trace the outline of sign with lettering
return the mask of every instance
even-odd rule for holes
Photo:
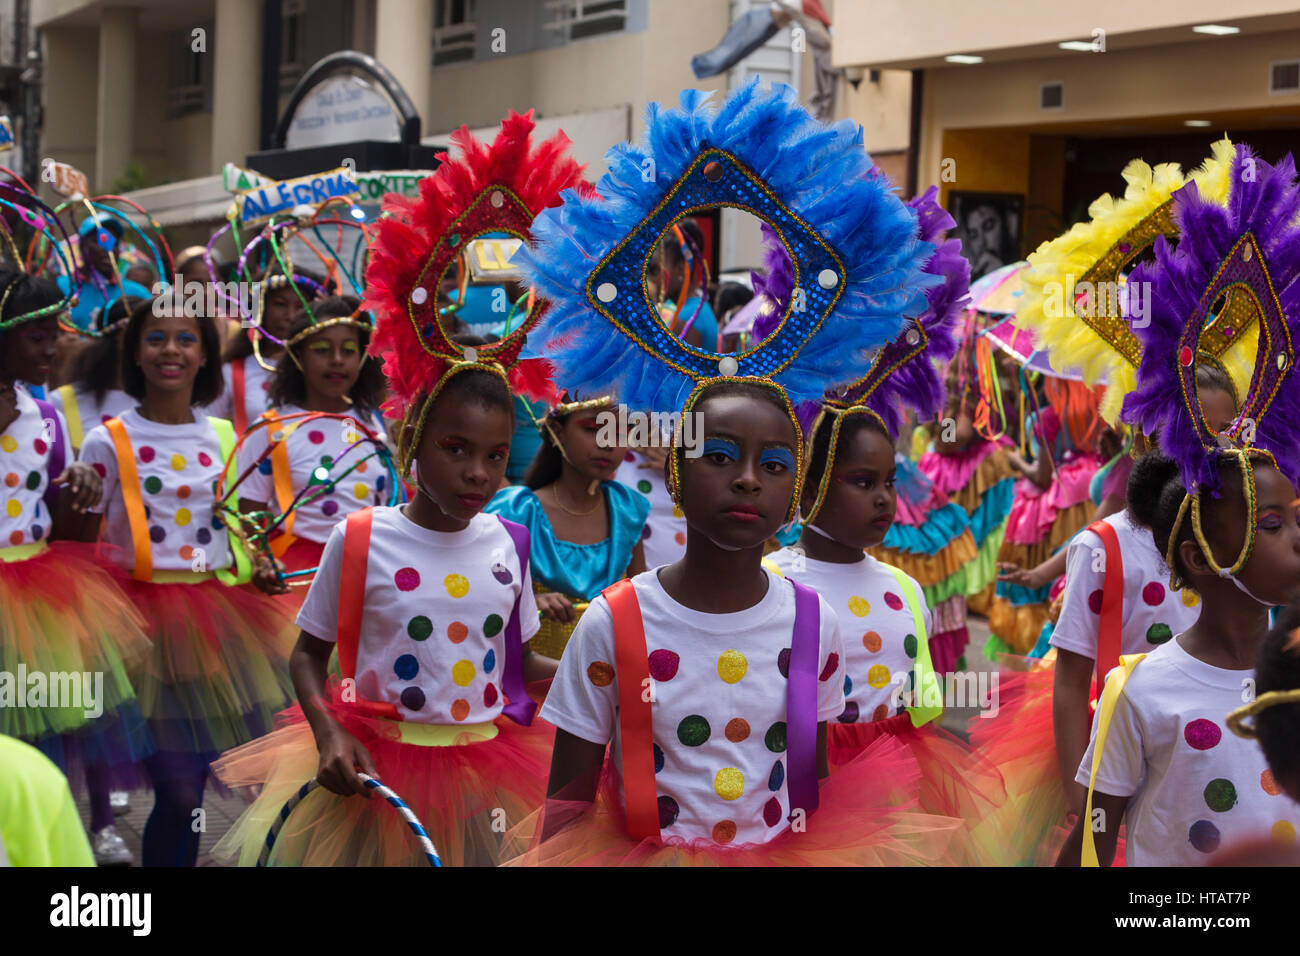
[[[353,175],[357,188],[356,202],[380,202],[386,193],[395,193],[412,198],[418,197],[420,180],[432,174],[432,170],[386,170],[382,171],[358,172]],[[243,168],[231,163],[226,163],[222,173],[224,190],[236,194],[273,184],[274,181],[254,171]]]
[[[269,182],[238,194],[230,215],[243,224],[281,213],[304,214],[309,215],[329,200],[340,197],[356,199],[359,191],[353,172],[345,166],[329,172],[276,182]]]
[[[390,97],[368,78],[354,73],[340,73],[319,83],[297,105],[290,120],[285,143],[288,149],[321,146],[362,140],[383,141],[399,141],[401,134],[401,118]]]
[[[0,115],[0,152],[5,152],[13,149],[15,144],[11,122],[9,117],[4,115]]]
[[[50,185],[57,192],[66,197],[74,199],[81,199],[89,195],[89,189],[87,177],[82,172],[67,164],[46,159],[43,168],[42,179]]]

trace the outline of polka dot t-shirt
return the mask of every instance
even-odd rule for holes
[[[1175,592],[1168,588],[1168,572],[1149,531],[1135,524],[1126,510],[1102,519],[1116,531],[1122,558],[1124,584],[1121,654],[1147,653],[1191,627],[1199,617],[1200,607],[1198,596],[1187,590]],[[1050,641],[1051,645],[1095,660],[1105,577],[1104,548],[1101,537],[1086,528],[1071,540],[1067,556],[1066,587],[1060,616]]]
[[[391,492],[390,479],[382,462],[372,455],[376,448],[367,441],[348,451],[361,432],[355,423],[349,438],[349,427],[343,419],[295,419],[284,424],[284,429],[298,424],[287,440],[289,468],[295,496],[314,480],[326,489],[326,493],[295,510],[293,535],[324,544],[336,524],[353,511],[387,502]],[[275,492],[272,461],[269,455],[243,482],[239,497],[267,503],[273,514],[280,512]],[[253,429],[240,456],[251,465],[266,449],[273,426]],[[285,416],[303,413],[303,408],[286,406],[276,411]],[[383,435],[382,424],[370,417],[363,423]],[[324,481],[314,475],[322,467]]]
[[[0,434],[0,547],[11,547],[32,544],[47,538],[51,529],[51,517],[43,499],[49,480],[49,460],[52,449],[54,424],[47,424],[34,400],[23,389],[15,389],[19,417]],[[69,464],[73,461],[72,452],[67,440],[66,424],[62,423],[64,461]]]
[[[662,471],[652,467],[644,467],[647,459],[633,452],[629,452],[615,474],[616,480],[644,495],[650,504],[650,512],[642,531],[642,540],[647,568],[653,568],[676,562],[684,555],[686,542],[686,524],[683,512],[672,502],[663,479]]]
[[[661,833],[664,838],[705,839],[719,843],[762,844],[776,838],[788,825],[789,804],[786,761],[787,677],[795,606],[792,584],[767,571],[768,591],[754,607],[732,614],[710,614],[686,608],[669,597],[652,570],[631,579],[642,611],[654,698],[652,705],[653,744]],[[596,744],[612,743],[611,759],[621,762],[615,646],[610,612],[604,596],[593,601],[577,626],[562,659],[540,716],[570,733]],[[843,652],[836,618],[824,600],[820,600],[818,721],[831,720],[843,711]]]
[[[521,638],[525,643],[539,630],[539,618],[529,574],[522,575],[512,539],[497,517],[480,512],[462,532],[446,533],[426,529],[409,520],[398,506],[374,509],[356,673],[357,692],[366,699],[394,704],[408,720],[445,726],[493,721],[503,711],[502,676],[505,660],[505,631],[516,600],[520,601]],[[296,622],[305,631],[323,641],[337,641],[338,595],[344,540],[344,523],[339,523],[329,537],[319,568]]]
[[[211,571],[227,567],[232,563],[228,534],[215,512],[215,484],[224,466],[217,434],[202,410],[195,409],[195,422],[187,424],[163,424],[147,420],[134,409],[119,415],[132,445],[152,547],[154,570]],[[106,514],[104,539],[117,547],[117,558],[128,566],[133,565],[133,541],[119,478],[115,445],[105,425],[99,425],[88,433],[81,449],[81,460],[91,464],[103,477],[103,498],[92,510]]]
[[[835,719],[841,723],[866,723],[894,716],[899,712],[903,692],[912,688],[911,676],[917,654],[917,636],[912,612],[889,566],[866,554],[862,562],[843,564],[811,560],[786,547],[767,557],[788,577],[816,589],[836,613],[845,648],[844,709]],[[913,582],[928,636],[933,622],[919,585]]]
[[[1277,787],[1258,742],[1237,737],[1226,725],[1225,716],[1241,705],[1252,670],[1225,670],[1202,662],[1185,651],[1175,638],[1154,649],[1134,670],[1117,704],[1103,752],[1095,790],[1114,796],[1130,797],[1125,817],[1128,827],[1125,863],[1130,866],[1195,866],[1205,864],[1214,852],[1246,838],[1270,834],[1279,841],[1294,845],[1300,808]],[[1087,787],[1096,739],[1095,717],[1091,739],[1075,780]]]

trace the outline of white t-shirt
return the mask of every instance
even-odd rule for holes
[[[662,470],[643,466],[646,462],[646,458],[630,451],[616,472],[615,479],[645,495],[652,507],[642,531],[642,539],[647,569],[677,562],[685,553],[687,527],[683,512],[672,502],[663,479]]]
[[[1220,669],[1192,657],[1175,639],[1160,645],[1136,666],[1116,705],[1096,781],[1096,791],[1130,799],[1124,816],[1127,823],[1126,865],[1133,866],[1201,866],[1222,846],[1270,832],[1280,840],[1294,842],[1300,809],[1275,785],[1259,743],[1238,737],[1226,727],[1226,715],[1243,704],[1243,691],[1254,671]],[[1075,779],[1087,787],[1098,725],[1094,716],[1092,737]]]
[[[295,419],[280,426],[265,426],[252,429],[241,451],[241,458],[249,467],[267,448],[270,431],[293,428],[286,441],[293,491],[296,495],[309,484],[316,469],[323,467],[333,476],[340,476],[351,468],[356,467],[325,494],[294,509],[293,535],[312,541],[324,543],[336,524],[352,512],[387,502],[391,493],[390,479],[382,462],[372,455],[376,447],[365,441],[348,451],[361,435],[360,424],[374,429],[383,438],[382,424],[372,417],[349,427],[343,419]],[[272,513],[279,514],[280,508],[275,493],[272,458],[268,456],[243,482],[239,490],[239,497],[267,503]],[[285,416],[303,413],[303,408],[286,406],[276,411]]]
[[[271,405],[269,394],[273,373],[263,369],[254,356],[250,355],[243,360],[245,378],[244,404],[248,426],[252,426]],[[224,363],[222,369],[224,387],[220,396],[204,410],[207,414],[234,421],[234,390],[232,372],[232,363]]]
[[[73,394],[80,417],[83,440],[85,435],[96,426],[104,423],[137,406],[138,401],[120,390],[114,389],[106,391],[103,402],[97,402],[93,393],[76,387]],[[64,392],[61,388],[50,391],[50,400],[66,419],[67,415],[64,399]]]
[[[24,389],[15,389],[18,417],[0,435],[0,548],[30,544],[47,538],[51,529],[51,515],[43,500],[49,481],[49,463],[55,431],[54,423],[47,424],[33,398]],[[65,467],[74,461],[67,435],[66,423],[61,421]]]
[[[912,611],[889,566],[867,554],[862,562],[843,564],[812,560],[786,547],[767,556],[788,577],[816,589],[836,613],[845,649],[845,709],[836,719],[842,723],[871,722],[897,715],[904,688],[912,689],[908,677],[913,670],[917,649],[917,636]],[[920,586],[909,576],[921,607],[927,636],[933,623]]]
[[[195,422],[187,424],[161,424],[146,419],[133,409],[119,415],[132,446],[152,544],[152,558],[154,570],[211,571],[229,567],[232,562],[228,532],[215,512],[215,487],[224,465],[217,433],[201,409],[194,409]],[[103,478],[102,502],[90,510],[106,514],[104,539],[117,547],[117,558],[127,566],[134,565],[133,540],[119,478],[115,446],[106,426],[98,425],[88,433],[81,449],[81,460],[91,464]]]
[[[476,514],[464,531],[447,533],[424,529],[405,516],[399,506],[374,508],[367,563],[364,608],[358,646],[356,676],[358,694],[366,699],[393,704],[411,721],[447,725],[493,721],[503,711],[502,674],[505,663],[505,631],[516,600],[520,602],[521,641],[525,642],[537,633],[540,623],[529,574],[522,574],[513,541],[497,517],[484,513]],[[336,524],[296,623],[306,632],[331,643],[337,640],[339,587],[345,523]]]
[[[775,838],[788,826],[789,808],[786,759],[787,671],[795,608],[793,585],[768,571],[768,591],[755,606],[732,614],[710,614],[686,608],[669,597],[652,570],[631,579],[642,612],[653,692],[652,719],[661,833],[664,838],[711,839],[719,843],[762,844]],[[622,766],[612,617],[603,595],[590,603],[567,645],[541,715],[556,726],[593,743],[613,742],[611,757]],[[824,600],[820,600],[818,721],[833,719],[843,711],[843,651],[836,618]]]
[[[1147,653],[1191,627],[1200,615],[1199,597],[1187,589],[1175,593],[1168,588],[1169,573],[1149,531],[1135,524],[1126,510],[1102,519],[1116,531],[1122,558],[1124,587],[1120,654]],[[1104,545],[1099,535],[1085,528],[1071,540],[1067,554],[1066,584],[1061,613],[1050,640],[1051,645],[1096,660],[1105,573]]]

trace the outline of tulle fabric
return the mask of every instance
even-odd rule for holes
[[[150,654],[150,643],[143,629],[144,619],[113,579],[96,563],[94,546],[56,541],[34,556],[20,561],[0,561],[0,670],[13,676],[16,692],[26,693],[28,686],[16,686],[20,664],[27,674],[103,674],[101,718],[87,718],[84,707],[0,706],[0,733],[36,742],[48,736],[84,731],[84,740],[94,748],[93,736],[113,722],[113,715],[135,703],[136,695],[129,672]]]
[[[144,583],[133,580],[126,571],[118,571],[119,582],[145,620],[153,646],[150,655],[132,673],[143,714],[153,734],[157,748],[161,751],[212,754],[227,750],[270,731],[276,714],[292,701],[292,687],[288,674],[288,657],[298,634],[289,608],[248,586],[229,587],[211,578],[194,583]]]
[[[425,826],[445,866],[496,865],[505,827],[523,819],[543,803],[555,728],[537,718],[531,727],[521,727],[503,716],[496,721],[497,736],[488,741],[464,735],[463,742],[447,746],[428,746],[402,742],[396,722],[359,716],[340,703],[338,683],[331,682],[330,711],[368,750],[381,780],[402,798]],[[299,804],[281,830],[271,864],[290,866],[427,866],[427,862],[405,821],[381,797],[341,797],[319,787]],[[319,771],[315,740],[298,704],[281,714],[278,727],[270,734],[223,755],[212,767],[219,780],[232,789],[260,788],[257,796],[213,850],[217,858],[254,865],[268,832],[288,798]]]
[[[505,849],[516,852],[503,866],[705,866],[746,867],[759,866],[905,866],[950,865],[956,862],[962,821],[921,811],[917,795],[921,777],[920,765],[901,741],[883,735],[820,784],[820,808],[807,817],[800,833],[791,828],[767,844],[725,845],[704,838],[691,841],[634,841],[626,835],[625,818],[614,767],[607,760],[595,804],[553,798],[508,833]],[[544,843],[540,841],[542,822],[547,812],[572,822]]]

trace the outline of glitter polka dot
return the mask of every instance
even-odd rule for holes
[[[201,545],[205,545],[211,542],[212,536],[211,531],[207,528],[200,528],[196,534],[196,538]]]
[[[872,716],[872,722],[883,720],[889,716],[889,711],[887,705],[883,704],[879,704],[873,711]]]
[[[750,725],[742,718],[734,718],[725,725],[724,732],[726,739],[734,743],[738,743],[747,739],[750,734]]]
[[[682,532],[677,532],[674,536],[675,542],[679,545],[685,545],[686,541],[686,535]]]
[[[704,717],[697,715],[690,715],[682,720],[677,727],[677,737],[684,745],[693,747],[702,745],[708,740],[711,732],[710,726]]]
[[[468,636],[468,627],[462,622],[454,621],[448,625],[447,633],[448,639],[455,644],[463,642]]]
[[[1157,623],[1150,626],[1147,631],[1146,636],[1147,641],[1153,645],[1157,645],[1165,643],[1171,639],[1172,635],[1171,629],[1167,624],[1161,623]]]
[[[652,530],[649,524],[645,524],[642,529],[642,538],[643,540],[647,539],[651,537]]]
[[[1100,615],[1102,607],[1104,595],[1102,589],[1097,589],[1090,593],[1087,600],[1088,606],[1091,612],[1096,615]]]
[[[1260,779],[1260,783],[1263,790],[1270,795],[1276,796],[1282,794],[1282,789],[1277,783],[1271,769],[1265,769],[1261,774]]]
[[[510,571],[502,563],[496,563],[491,567],[491,572],[495,580],[504,585],[508,585],[512,583],[513,577]]]
[[[847,697],[851,692],[853,686],[851,678],[846,673],[844,681],[843,692]]]
[[[743,654],[734,650],[726,650],[718,657],[717,670],[721,679],[728,684],[734,684],[743,679],[747,671],[747,661]]]
[[[173,470],[178,471],[182,471],[186,466],[186,460],[181,454],[172,454],[170,461],[170,465]]]
[[[1229,810],[1236,804],[1238,797],[1235,786],[1229,780],[1222,778],[1216,778],[1206,785],[1203,794],[1206,803],[1209,808],[1217,812],[1225,812]]]
[[[1159,582],[1153,581],[1146,584],[1143,588],[1142,593],[1142,597],[1145,603],[1150,606],[1157,606],[1162,603],[1165,597],[1165,591],[1164,586]]]
[[[489,682],[486,686],[484,692],[484,706],[489,708],[494,706],[498,699],[498,693],[497,689],[493,683]]]
[[[37,490],[41,484],[42,478],[41,473],[33,471],[28,474],[25,483],[25,485],[28,490]]]
[[[714,788],[716,793],[723,799],[729,801],[739,799],[744,794],[744,777],[740,770],[730,767],[719,770],[715,776]]]
[[[891,610],[898,611],[903,610],[904,603],[900,596],[892,592],[886,592],[884,596],[885,603]]]
[[[405,567],[398,570],[394,575],[395,585],[400,591],[407,592],[414,590],[420,585],[420,575],[413,567]]]
[[[188,498],[192,494],[192,489],[187,485],[181,485],[176,492],[178,498],[183,500]]]
[[[778,759],[773,765],[770,771],[767,783],[769,790],[775,792],[780,790],[785,778],[785,773],[782,761]]]
[[[102,480],[107,476],[107,469],[102,463],[93,463],[93,467]]]
[[[150,538],[152,542],[156,544],[164,541],[166,537],[166,530],[160,526],[153,526],[150,530]]]
[[[1288,821],[1282,820],[1274,823],[1271,829],[1271,836],[1274,841],[1283,844],[1292,844],[1296,843],[1297,836],[1296,827]]]
[[[771,797],[764,806],[763,813],[764,824],[771,828],[776,826],[783,820],[783,813],[781,805],[777,797]]]
[[[184,508],[181,508],[176,512],[175,519],[177,525],[183,527],[187,526],[192,521],[192,516],[189,510]]]
[[[711,832],[712,838],[716,843],[723,844],[728,844],[735,838],[737,831],[737,826],[733,821],[725,820],[714,825]]]
[[[503,618],[499,615],[494,613],[489,615],[484,621],[482,629],[485,636],[490,638],[495,636],[500,633],[504,625]]]
[[[783,753],[786,749],[786,723],[782,721],[773,724],[767,731],[764,738],[764,743],[768,750],[775,753]]]
[[[11,453],[15,451],[17,447],[17,441],[10,435],[0,436],[0,447],[4,452]]]
[[[1203,751],[1211,749],[1221,741],[1222,731],[1215,723],[1207,719],[1197,719],[1188,723],[1184,729],[1184,737],[1189,746],[1194,749]]]
[[[33,448],[37,455],[44,456],[48,450],[48,446],[46,442],[40,438],[38,438],[33,441]]]
[[[454,573],[446,576],[444,580],[444,586],[450,596],[454,598],[463,598],[468,592],[469,588],[469,584],[466,578],[462,575]]]
[[[327,499],[322,504],[321,509],[323,514],[328,517],[332,517],[338,512],[339,508],[338,502],[332,499]]]
[[[870,604],[866,599],[860,596],[854,595],[848,599],[847,605],[850,612],[857,617],[866,617],[870,612]]]
[[[836,718],[839,723],[855,723],[859,720],[860,712],[859,707],[857,703],[853,701],[847,701],[843,712]]]
[[[144,490],[150,494],[156,494],[160,492],[163,486],[161,479],[156,476],[148,476],[143,483]]]
[[[212,466],[212,458],[205,452],[200,452],[197,457],[198,463],[205,468]]]
[[[180,558],[184,561],[189,561],[193,558],[194,550],[192,546],[186,545],[180,549],[179,554]]]
[[[265,476],[271,476],[273,473],[273,466],[271,458],[264,459],[259,465],[257,469],[259,473]]]
[[[6,475],[4,480],[7,487],[17,487],[20,482],[20,476],[16,473],[11,472]]]
[[[141,462],[145,463],[149,463],[153,461],[155,457],[155,450],[150,446],[141,446],[138,452],[138,456]]]
[[[868,631],[863,636],[862,641],[866,650],[871,653],[876,653],[880,651],[883,643],[880,634],[874,631]]]
[[[868,685],[876,689],[881,689],[888,685],[890,681],[890,671],[888,667],[881,664],[874,665],[868,670],[867,681]]]
[[[1220,842],[1220,832],[1214,824],[1207,820],[1200,820],[1193,824],[1189,831],[1189,841],[1195,849],[1202,853],[1209,854],[1214,852],[1218,849]]]
[[[831,678],[838,668],[839,662],[839,655],[833,652],[828,655],[826,663],[822,671],[819,676],[819,681],[825,682]]]
[[[1195,593],[1184,588],[1180,593],[1180,598],[1185,607],[1195,607],[1199,602],[1199,596]]]
[[[650,481],[643,479],[637,482],[637,489],[642,493],[648,495],[652,492],[652,485]]]
[[[355,484],[353,491],[354,496],[359,500],[364,501],[369,495],[369,487],[363,482],[359,482]]]
[[[422,689],[417,686],[410,686],[403,689],[399,696],[399,699],[403,707],[411,711],[419,711],[425,706],[426,698]]]
[[[417,675],[419,671],[419,665],[417,660],[414,655],[405,654],[398,657],[394,664],[394,672],[399,679],[406,680],[413,680]]]
[[[615,675],[614,669],[608,662],[600,661],[594,661],[587,667],[587,675],[592,684],[599,687],[609,686],[613,682]]]
[[[322,444],[325,440],[325,435],[319,430],[312,429],[307,435],[309,442],[317,445]]]
[[[495,649],[489,649],[485,654],[482,666],[485,674],[489,674],[494,670],[496,662]]]
[[[788,679],[789,665],[791,653],[791,648],[785,648],[779,653],[777,663],[778,669],[782,676]]]
[[[24,540],[23,532],[16,530],[10,533],[8,541],[9,540],[10,545],[14,546],[18,546],[22,544]]]
[[[463,721],[469,716],[470,710],[470,706],[468,701],[463,699],[457,699],[452,704],[450,711],[453,718],[458,721]]]
[[[417,641],[422,641],[427,639],[431,636],[433,629],[433,623],[429,617],[421,615],[412,618],[407,625],[407,633],[410,638]]]
[[[918,640],[915,634],[907,634],[904,638],[903,646],[906,656],[915,660],[918,650]]]
[[[44,528],[40,525],[33,525],[30,530],[31,537],[36,541],[41,540],[44,534]]]
[[[666,682],[672,680],[677,674],[680,662],[680,656],[671,650],[659,649],[648,654],[648,664],[649,676],[658,682]]]
[[[662,771],[665,764],[665,756],[663,750],[656,744],[652,744],[653,752],[653,757],[655,772],[657,774]]]
[[[476,674],[476,669],[470,660],[459,660],[452,668],[452,679],[455,684],[462,687],[467,686],[472,682]]]
[[[658,797],[659,823],[661,830],[669,827],[675,822],[678,817],[680,812],[680,808],[677,802],[671,797],[666,795]]]

